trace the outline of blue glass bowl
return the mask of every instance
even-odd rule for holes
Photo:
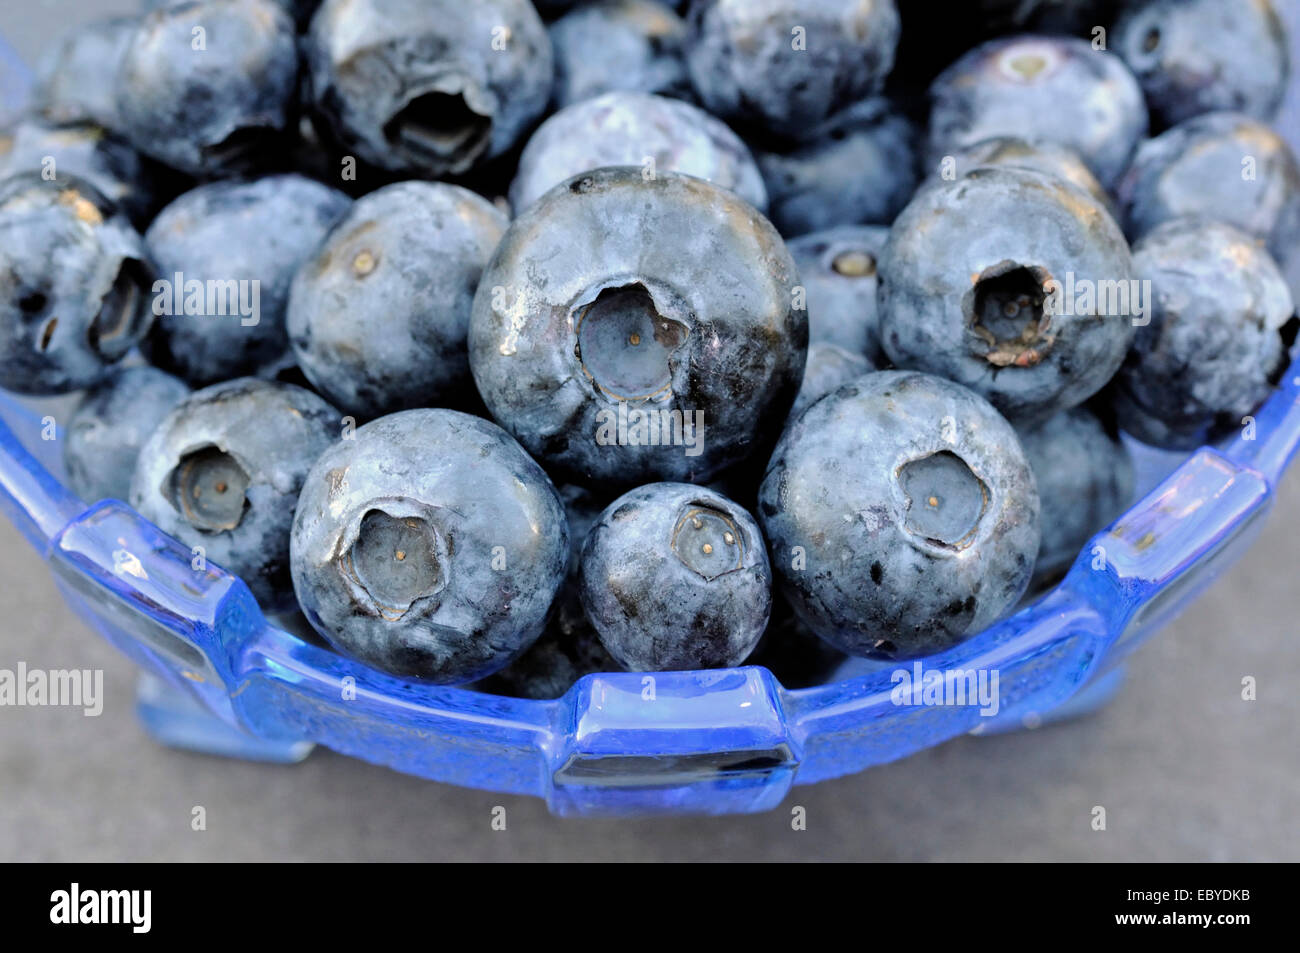
[[[217,753],[279,761],[299,760],[316,744],[422,777],[482,789],[540,796],[559,814],[714,813],[758,811],[776,806],[790,789],[894,760],[967,732],[1010,729],[1086,711],[1104,701],[1118,686],[1123,658],[1189,602],[1245,549],[1300,441],[1300,378],[1293,369],[1241,437],[1219,448],[1203,448],[1186,458],[1122,517],[1087,546],[1059,587],[948,653],[917,662],[923,679],[958,670],[998,673],[999,711],[987,718],[976,704],[908,704],[891,666],[862,665],[819,687],[788,691],[764,668],[586,676],[555,701],[531,701],[413,683],[374,672],[268,622],[243,582],[217,567],[191,568],[191,551],[115,500],[86,506],[61,483],[61,446],[53,422],[27,402],[0,392],[0,506],[46,562],[71,608],[145,671],[138,707],[145,728],[164,743]],[[11,60],[0,49],[0,88]],[[1170,458],[1143,454],[1147,470]]]

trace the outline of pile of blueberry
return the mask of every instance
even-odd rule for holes
[[[1134,466],[1121,436],[1176,451],[1235,435],[1286,371],[1298,323],[1286,273],[1300,271],[1300,165],[1271,126],[1288,83],[1288,41],[1272,3],[1235,0],[692,0],[151,0],[147,12],[78,29],[45,62],[30,109],[0,140],[0,385],[26,395],[86,392],[64,428],[68,481],[85,501],[116,497],[245,582],[269,613],[300,613],[334,649],[396,676],[553,698],[584,674],[765,664],[792,686],[824,678],[846,655],[894,661],[934,654],[968,639],[1062,576],[1088,539],[1131,502]]]

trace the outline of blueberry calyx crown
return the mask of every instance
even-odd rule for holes
[[[250,505],[246,495],[251,479],[244,467],[230,454],[215,445],[209,444],[190,451],[184,455],[168,476],[162,493],[177,511],[196,529],[202,532],[215,533],[232,530],[238,526]]]
[[[689,505],[679,518],[673,532],[671,545],[675,554],[686,567],[709,581],[742,568],[745,554],[745,540],[735,521],[726,513],[705,503],[696,502]]]
[[[877,263],[874,255],[864,250],[858,249],[846,249],[836,254],[832,261],[831,266],[835,273],[845,278],[865,278],[875,276],[877,269]]]
[[[108,361],[115,361],[125,356],[139,336],[142,309],[141,301],[149,284],[143,263],[129,258],[123,260],[111,286],[102,299],[99,309],[87,332],[90,347]]]
[[[454,171],[470,163],[486,150],[490,142],[492,127],[492,111],[483,101],[484,97],[464,79],[444,76],[434,87],[410,97],[383,125],[383,135],[390,145],[412,157],[412,161],[450,167]]]
[[[689,326],[677,318],[662,313],[649,289],[638,280],[623,285],[604,287],[590,302],[574,308],[575,355],[584,373],[598,391],[613,400],[666,400],[672,393],[674,355],[683,347],[689,335]]]
[[[905,509],[901,523],[904,530],[917,538],[943,549],[959,552],[973,543],[988,505],[990,496],[988,488],[963,459],[950,451],[941,451],[906,462],[896,470],[895,477],[903,495]]]
[[[1041,267],[1005,261],[984,270],[975,280],[963,303],[966,320],[978,343],[974,345],[977,353],[995,367],[1034,367],[1044,358],[1054,342],[1046,286],[1052,276]]]
[[[338,558],[339,571],[358,589],[377,614],[390,621],[396,621],[406,614],[416,602],[437,595],[447,584],[448,553],[444,537],[430,520],[409,505],[394,501],[394,505],[370,505],[358,519],[350,546],[345,544]]]

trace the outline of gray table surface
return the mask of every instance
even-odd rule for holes
[[[868,773],[795,790],[779,811],[745,818],[552,819],[541,801],[459,789],[413,778],[320,750],[296,766],[266,766],[161,749],[145,737],[133,718],[134,670],[65,608],[41,562],[8,523],[0,519],[0,668],[103,668],[106,703],[100,718],[60,708],[0,708],[0,860],[1170,860],[1300,860],[1300,657],[1296,642],[1300,603],[1300,476],[1295,469],[1282,487],[1269,523],[1250,552],[1185,614],[1132,659],[1124,693],[1091,718],[1013,735],[963,738]],[[48,47],[62,31],[102,13],[131,10],[133,1],[43,0],[0,8],[0,33],[29,59]],[[1108,812],[1105,832],[1091,829],[1092,810],[1100,804]],[[807,830],[791,830],[790,807],[807,811]],[[1242,701],[1241,680],[1256,677],[1258,700]],[[206,809],[206,831],[190,828],[195,806]],[[506,831],[493,830],[492,811],[506,807]]]

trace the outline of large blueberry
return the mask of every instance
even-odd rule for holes
[[[1139,328],[1131,351],[1115,381],[1114,404],[1120,426],[1143,442],[1172,449],[1192,449],[1238,428],[1271,391],[1271,380],[1287,356],[1281,330],[1295,310],[1288,288],[1276,264],[1251,236],[1223,223],[1188,218],[1169,221],[1153,230],[1134,246],[1134,269],[1141,280],[1150,282],[1155,304],[1150,324]]]
[[[1161,223],[1180,216],[1197,216],[1226,222],[1266,241],[1275,258],[1284,261],[1300,241],[1300,164],[1285,141],[1268,126],[1242,114],[1221,112],[1198,115],[1142,144],[1117,190],[1123,222],[1131,240],[1136,240]]]
[[[1235,110],[1265,121],[1272,118],[1282,101],[1289,71],[1287,33],[1271,0],[1142,0],[1127,7],[1113,28],[1111,43],[1139,80],[1153,115],[1168,126],[1199,114],[1219,110]]]
[[[544,25],[528,0],[326,0],[313,17],[304,45],[314,107],[334,139],[344,148],[376,166],[396,172],[433,176],[462,173],[510,148],[545,109],[551,95],[554,74],[552,48]]]
[[[916,185],[915,128],[904,116],[891,110],[883,100],[875,99],[858,104],[836,114],[807,135],[807,141],[793,147],[768,141],[770,148],[755,153],[768,190],[771,220],[785,236],[792,236],[830,228],[861,223],[889,224],[907,201]]]
[[[647,178],[662,172],[678,172],[698,177],[735,192],[761,211],[767,206],[767,194],[762,177],[747,147],[725,124],[689,103],[639,92],[615,92],[588,99],[558,111],[540,126],[524,148],[510,193],[511,204],[518,213],[529,206],[552,187],[580,173],[607,166],[640,166]]]
[[[806,292],[810,345],[821,342],[835,344],[877,365],[883,358],[880,346],[877,310],[877,263],[890,231],[881,226],[843,226],[805,235],[787,244]]]
[[[788,428],[777,447],[760,491],[759,516],[768,540],[776,575],[798,615],[820,636],[848,654],[903,659],[932,654],[956,644],[990,624],[1016,603],[1028,584],[1039,545],[1039,501],[1031,471],[1012,427],[981,397],[949,381],[916,372],[884,371],[857,379],[817,402]]]
[[[198,187],[170,203],[156,218],[144,236],[160,277],[152,303],[157,319],[149,340],[151,360],[197,386],[246,375],[282,357],[290,345],[285,323],[290,284],[300,264],[311,255],[334,223],[346,212],[351,202],[345,194],[299,175],[286,173],[245,182],[227,180]]]
[[[750,123],[777,134],[800,139],[836,111],[875,92],[893,64],[899,33],[899,16],[893,0],[763,0],[695,0],[688,15],[687,65],[695,91],[706,108],[725,119]]]
[[[48,182],[37,173],[22,173],[0,183],[0,387],[32,395],[62,393],[95,384],[141,340],[152,321],[147,298],[153,275],[140,237],[113,205],[88,184],[66,174]]]
[[[1132,338],[1136,317],[1149,302],[1132,283],[1132,259],[1123,235],[1104,207],[1086,193],[1060,179],[1021,168],[986,167],[921,190],[895,222],[879,263],[879,318],[883,350],[896,365],[936,373],[974,389],[1017,424],[1040,420],[1080,403],[1104,386],[1121,364]]]
[[[292,125],[298,82],[298,63],[293,22],[273,0],[199,0],[153,11],[140,22],[122,58],[115,82],[116,109],[122,132],[138,150],[174,168],[196,175],[215,175],[250,164],[257,151],[283,135]]]
[[[668,4],[656,0],[603,0],[575,9],[558,20],[549,29],[555,57],[554,103],[560,108],[600,94],[617,90],[681,96],[690,92],[683,53],[687,25]]]
[[[776,230],[757,211],[729,191],[683,174],[661,173],[647,181],[640,168],[614,168],[584,174],[552,190],[513,222],[479,284],[469,338],[471,365],[478,388],[492,414],[530,450],[578,482],[631,485],[656,479],[705,480],[752,453],[765,434],[778,430],[799,386],[807,343],[807,320],[796,299],[797,271]]]
[[[311,392],[295,386],[242,378],[197,391],[174,408],[141,448],[132,482],[130,503],[145,517],[188,546],[201,548],[203,558],[241,577],[264,607],[273,611],[289,607],[293,601],[289,571],[290,535],[298,495],[312,463],[339,437],[342,429],[339,412]]]
[[[1026,35],[994,39],[968,52],[940,75],[930,87],[929,166],[936,169],[945,155],[993,136],[1031,136],[1065,145],[1077,151],[1103,185],[1111,186],[1126,167],[1137,144],[1147,130],[1147,114],[1140,87],[1122,60],[1115,54],[1096,49],[1083,39]]]
[[[69,419],[64,435],[63,452],[69,487],[84,501],[92,502],[104,498],[129,500],[131,482],[141,447],[165,417],[190,391],[184,382],[158,369],[146,365],[121,369],[86,393]]]
[[[313,626],[337,648],[384,672],[445,683],[460,683],[484,677],[508,664],[537,639],[565,573],[570,548],[563,504],[542,469],[499,427],[479,418],[448,410],[410,410],[373,421],[327,451],[314,466],[303,488],[292,533],[292,572],[299,603]]]
[[[759,527],[745,510],[719,494],[697,485],[658,482],[632,490],[609,505],[586,537],[580,569],[581,599],[607,651],[625,667],[634,671],[685,670],[739,665],[753,650],[767,626],[771,607],[771,571]]]
[[[1086,542],[1121,514],[1134,495],[1135,476],[1133,462],[1115,427],[1107,425],[1090,407],[1079,407],[1055,416],[1037,426],[1018,430],[1018,437],[1035,476],[1040,499],[1042,540],[1034,573],[1036,585],[1050,582],[1070,567]]]
[[[484,268],[507,226],[507,219],[492,204],[469,190],[445,183],[407,182],[388,186],[361,198],[302,267],[293,281],[288,310],[289,335],[300,367],[313,385],[346,412],[369,419],[398,410],[457,401],[473,389],[465,343],[476,288]]]

